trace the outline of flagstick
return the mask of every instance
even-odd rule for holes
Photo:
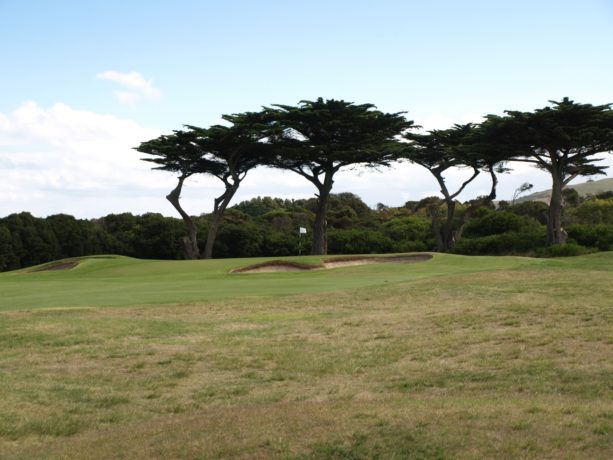
[[[298,251],[298,255],[301,256],[302,246],[302,235],[307,233],[307,232],[306,228],[302,227],[299,227],[299,238]]]

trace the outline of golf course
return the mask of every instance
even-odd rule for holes
[[[131,459],[171,458],[394,459],[456,459],[499,458],[613,459],[613,251],[575,257],[555,258],[464,256],[439,253],[337,258],[330,256],[170,261],[137,259],[112,255],[75,258],[0,274],[0,459],[120,458]]]

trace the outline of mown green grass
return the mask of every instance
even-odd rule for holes
[[[84,258],[77,267],[70,270],[46,271],[34,271],[30,269],[0,274],[0,311],[25,309],[137,305],[142,304],[171,304],[201,302],[232,298],[251,298],[310,293],[370,287],[451,273],[483,271],[521,267],[528,264],[528,259],[484,257],[470,258],[436,255],[433,260],[416,264],[386,264],[328,270],[318,270],[300,273],[230,274],[231,269],[261,262],[267,259],[233,259],[190,261],[169,261],[141,260],[124,257],[100,258]],[[315,264],[320,263],[320,258],[306,256],[285,259]]]
[[[314,272],[230,275],[228,270],[254,261],[167,262],[114,259],[87,260],[72,272],[9,273],[1,276],[0,356],[0,458],[613,458],[613,252],[573,258],[549,260],[539,259],[437,256],[431,261],[407,265],[369,265]],[[54,294],[50,300],[34,291],[42,285]]]

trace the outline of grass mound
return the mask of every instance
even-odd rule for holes
[[[91,259],[95,260],[100,259],[116,259],[123,256],[111,255],[93,255],[91,256],[87,256],[64,259],[53,261],[20,270],[17,272],[40,272],[44,271],[67,270],[74,268],[83,261]]]
[[[234,269],[231,273],[264,273],[294,271],[301,271],[321,269],[326,269],[380,263],[412,263],[421,262],[432,259],[432,254],[402,254],[404,255],[384,256],[342,256],[324,259],[320,264],[308,264],[287,260],[272,260]]]
[[[30,271],[35,272],[46,271],[61,270],[68,270],[73,268],[77,266],[79,262],[77,261],[57,261],[53,262],[36,267]]]

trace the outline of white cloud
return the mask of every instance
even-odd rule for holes
[[[152,80],[147,80],[139,73],[134,71],[125,73],[114,71],[107,71],[96,74],[97,79],[107,80],[116,83],[130,91],[121,90],[114,93],[120,103],[132,107],[143,98],[153,100],[158,99],[161,95],[161,91],[153,85]]]
[[[124,198],[132,200],[132,205],[141,212],[157,209],[152,203],[154,197],[163,197],[170,190],[173,180],[171,175],[151,173],[150,165],[140,160],[143,155],[131,149],[141,142],[158,136],[160,132],[140,126],[134,121],[72,108],[64,104],[58,103],[49,108],[41,107],[33,101],[28,101],[9,114],[0,114],[0,197],[0,216],[25,210],[40,215],[64,212],[81,216],[99,216],[106,213],[130,210],[125,204]]]
[[[163,133],[142,126],[132,120],[73,108],[60,102],[47,109],[30,100],[9,113],[0,113],[0,216],[27,210],[37,216],[66,213],[81,217],[99,217],[110,213],[129,212],[140,214],[146,212],[160,212],[165,215],[176,216],[176,212],[164,197],[177,183],[172,173],[151,170],[151,164],[140,160],[144,155],[132,149],[143,141],[157,137]],[[378,202],[397,207],[409,200],[416,200],[439,193],[437,184],[428,171],[417,165],[401,163],[379,172],[360,168],[340,172],[335,178],[333,193],[354,192],[372,207]],[[294,173],[265,168],[260,168],[249,173],[239,189],[233,203],[259,196],[273,196],[287,198],[311,198],[316,191],[311,183]],[[185,209],[194,214],[212,211],[213,198],[223,192],[223,185],[216,178],[200,175],[191,178],[186,182],[182,198]],[[550,180],[547,174],[519,163],[513,174],[500,175],[499,198],[509,199],[515,189],[524,182],[534,183],[534,190],[549,189]],[[482,174],[459,198],[465,200],[488,192],[488,178]],[[449,171],[450,188],[457,187],[468,171]],[[609,156],[606,164],[613,165],[613,159]]]

